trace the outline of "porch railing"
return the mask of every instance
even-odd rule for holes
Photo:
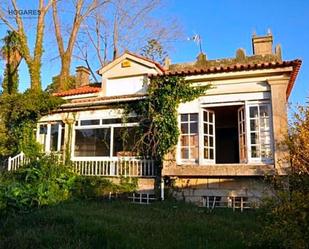
[[[81,159],[72,159],[74,170],[77,174],[88,176],[121,176],[128,177],[126,176],[135,177],[155,177],[155,170],[154,161],[146,159],[122,158],[118,158],[114,159]]]
[[[93,158],[89,159],[72,159],[73,167],[73,171],[79,175],[92,176],[112,176],[137,177],[154,177],[156,173],[155,170],[154,161],[147,159],[126,158],[104,159],[100,159]],[[29,157],[28,159],[22,151],[21,153],[13,157],[9,157],[7,163],[7,167],[8,171],[13,171],[17,170],[21,166],[30,162]]]
[[[9,157],[8,160],[8,171],[12,171],[16,170],[21,166],[30,162],[29,158],[25,157],[25,154],[22,152],[13,157]]]

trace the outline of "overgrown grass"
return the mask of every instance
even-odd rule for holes
[[[162,249],[183,248],[203,248],[207,249],[216,248],[246,248],[245,242],[253,233],[261,229],[256,221],[257,215],[255,211],[241,213],[228,210],[216,210],[210,213],[206,210],[185,203],[168,201],[155,203],[150,205],[141,205],[120,201],[70,201],[56,206],[43,208],[27,214],[20,214],[15,216],[0,218],[0,248],[84,248],[115,248],[136,249],[143,248],[147,249],[158,248]]]

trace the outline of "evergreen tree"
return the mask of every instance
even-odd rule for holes
[[[167,58],[167,53],[163,48],[159,41],[158,41],[155,39],[150,39],[152,40],[148,40],[146,45],[141,49],[141,55],[154,61],[156,61],[160,63],[161,64],[162,64],[166,56]]]

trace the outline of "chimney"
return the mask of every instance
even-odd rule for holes
[[[205,55],[202,51],[200,54],[199,53],[196,59],[197,59],[197,62],[202,62],[200,63],[206,62],[207,58],[206,53]]]
[[[168,70],[171,64],[171,60],[167,55],[164,60],[164,67],[163,65],[164,69]]]
[[[76,66],[76,84],[75,82],[76,88],[82,86],[89,85],[89,80],[90,72],[87,67],[82,66],[78,66],[77,68]]]
[[[266,36],[257,36],[254,34],[252,38],[252,42],[253,52],[254,55],[265,55],[272,54],[273,37],[270,30]]]

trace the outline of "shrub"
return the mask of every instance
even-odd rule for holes
[[[74,186],[72,190],[75,197],[85,199],[90,199],[95,198],[102,197],[106,195],[110,192],[114,192],[115,191],[115,187],[113,183],[109,180],[101,177],[91,176],[78,176],[75,181]]]
[[[115,193],[125,193],[134,192],[137,188],[137,179],[131,178],[120,178],[119,184],[117,184],[108,179],[96,176],[77,176],[72,191],[73,196],[84,199],[88,199],[101,198],[107,196],[110,192]]]
[[[257,234],[250,243],[252,248],[291,249],[306,249],[309,236],[309,232],[308,228],[309,224],[309,218],[308,214],[309,206],[308,202],[309,194],[299,191],[293,191],[290,193],[281,191],[276,193],[275,197],[264,202],[259,219],[264,229]]]
[[[70,197],[70,191],[73,186],[75,179],[75,175],[71,173],[70,168],[59,163],[56,157],[52,156],[46,156],[42,158],[34,161],[22,167],[15,172],[3,172],[0,178],[0,209],[4,210],[8,212],[15,211],[19,212],[22,211],[28,211],[36,207],[54,204],[67,199]]]

